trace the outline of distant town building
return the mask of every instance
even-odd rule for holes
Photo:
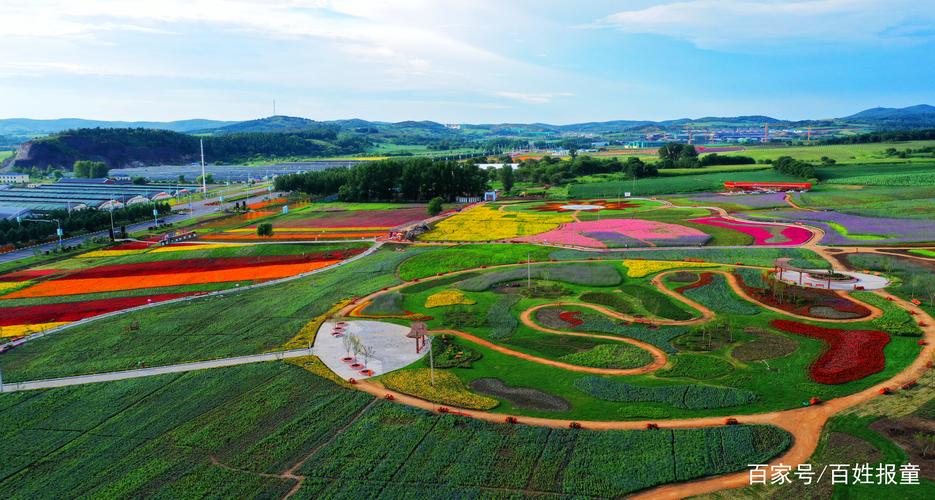
[[[14,174],[0,173],[0,183],[9,184],[23,184],[28,183],[29,179],[29,174]]]

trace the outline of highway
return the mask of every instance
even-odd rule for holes
[[[220,211],[222,206],[214,206],[206,204],[217,200],[217,198],[209,198],[208,200],[196,201],[191,204],[191,212],[171,215],[161,218],[166,222],[174,223]],[[33,256],[37,253],[43,253],[48,250],[54,250],[58,245],[57,241],[33,247],[25,248],[8,253],[0,254],[0,264],[9,262]],[[65,246],[79,245],[87,240],[108,235],[110,231],[104,230],[63,239],[61,243]],[[238,202],[244,201],[248,204],[259,201],[269,194],[268,189],[264,186],[247,192],[255,195],[244,200],[238,200]],[[127,225],[128,233],[144,230],[152,226],[152,220]],[[180,204],[175,208],[187,209],[187,204]],[[229,207],[229,202],[224,204]]]

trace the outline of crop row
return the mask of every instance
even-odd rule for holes
[[[578,379],[574,383],[575,387],[583,392],[596,398],[608,401],[633,403],[638,402],[647,402],[664,404],[683,409],[704,409],[732,407],[752,403],[758,399],[758,395],[748,390],[704,385],[684,385],[644,387],[617,380],[590,376]]]

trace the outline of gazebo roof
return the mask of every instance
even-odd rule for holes
[[[411,323],[411,328],[410,332],[405,335],[409,338],[420,338],[426,336],[428,331],[427,327],[425,322],[417,321]]]

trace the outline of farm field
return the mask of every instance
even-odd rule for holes
[[[377,495],[417,491],[436,497],[454,493],[523,493],[530,483],[539,491],[562,495],[617,496],[664,483],[741,470],[750,462],[767,461],[789,445],[789,434],[769,426],[738,426],[702,429],[597,432],[500,425],[421,411],[378,400],[363,393],[345,389],[294,366],[274,363],[73,388],[54,389],[35,394],[0,394],[0,428],[4,429],[3,467],[0,471],[0,492],[9,499],[51,494],[67,494],[135,496],[153,491],[182,496],[198,491],[212,491],[222,495],[282,496],[295,487],[300,497]],[[623,476],[611,457],[622,452],[639,459],[643,473]],[[710,460],[711,451],[728,449],[727,460]],[[468,443],[470,447],[456,456],[450,450]],[[71,462],[87,474],[59,466]],[[362,474],[357,468],[370,462]]]
[[[739,155],[751,157],[758,160],[774,159],[780,156],[790,156],[796,159],[808,161],[819,161],[823,156],[831,158],[840,163],[887,163],[932,162],[931,158],[906,158],[906,159],[887,157],[884,152],[889,148],[903,149],[910,148],[916,149],[926,147],[935,146],[935,141],[905,141],[903,142],[856,144],[799,146],[750,146],[741,151],[718,153],[726,155]]]
[[[0,428],[4,429],[0,491],[10,498],[33,497],[40,492],[85,496],[199,495],[283,497],[542,496],[609,498],[697,485],[699,494],[738,486],[753,463],[836,459],[842,434],[869,442],[880,453],[866,459],[904,465],[922,460],[924,440],[911,441],[881,425],[917,426],[924,411],[926,361],[932,359],[935,267],[932,248],[896,249],[894,245],[923,243],[935,230],[922,214],[881,217],[831,210],[833,202],[858,208],[866,191],[870,207],[922,199],[928,188],[915,185],[903,199],[889,186],[824,185],[792,198],[796,208],[782,194],[724,195],[709,187],[659,199],[592,196],[454,206],[411,240],[389,232],[429,219],[425,204],[309,202],[273,198],[236,212],[204,218],[191,225],[196,238],[164,246],[151,239],[117,242],[66,258],[9,268],[0,275],[0,336],[11,338],[52,330],[0,353],[4,391],[0,396]],[[774,273],[777,258],[819,274],[830,268],[851,288],[841,292],[777,282]],[[150,376],[64,387],[17,390],[55,378],[115,374],[126,370]],[[665,186],[718,185],[731,171],[640,180]],[[185,362],[229,363],[244,356],[289,351],[291,359],[185,371]],[[869,419],[856,412],[883,399],[920,401],[909,411]],[[859,289],[854,270],[885,277],[883,290]],[[860,178],[867,164],[840,165],[842,179]],[[273,236],[259,236],[258,226],[271,223]],[[753,170],[743,175],[772,176],[773,170]],[[161,366],[181,371],[153,376]],[[914,175],[906,163],[896,175]],[[733,492],[759,494],[763,487]],[[934,486],[925,475],[922,492]]]

